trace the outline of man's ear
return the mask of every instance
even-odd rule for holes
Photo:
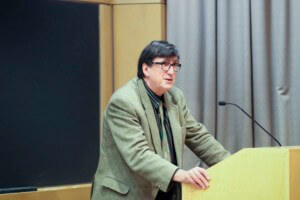
[[[145,77],[149,76],[149,69],[150,67],[145,63],[142,64],[142,69]]]

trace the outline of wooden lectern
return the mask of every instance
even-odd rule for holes
[[[200,190],[190,185],[184,184],[182,188],[183,200],[300,200],[300,147],[279,147],[277,148],[254,148],[244,149],[240,151],[223,161],[208,169],[208,172],[211,178],[210,187],[206,190]]]

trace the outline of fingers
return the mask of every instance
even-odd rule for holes
[[[188,175],[191,180],[190,183],[194,185],[200,189],[207,189],[209,186],[210,177],[205,169],[198,167],[196,167],[188,171]]]
[[[210,177],[205,169],[198,167],[196,167],[192,169],[188,171],[187,171],[180,169],[174,174],[173,179],[174,181],[179,182],[190,184],[200,189],[207,189],[209,186]]]

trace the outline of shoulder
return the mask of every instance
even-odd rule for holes
[[[125,109],[127,109],[136,105],[140,102],[140,96],[138,88],[137,79],[138,78],[134,78],[126,83],[126,84],[114,92],[111,97],[108,103],[107,108],[111,107],[112,106],[116,106]]]
[[[123,86],[114,92],[112,96],[111,97],[110,101],[121,98],[122,99],[126,100],[130,100],[138,97],[139,93],[138,91],[137,78],[135,78],[129,81]]]

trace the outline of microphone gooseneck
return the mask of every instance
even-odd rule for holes
[[[261,125],[251,116],[243,109],[239,106],[236,104],[228,102],[223,101],[219,101],[218,104],[218,105],[223,106],[228,105],[232,105],[236,107],[249,117],[253,122],[257,125],[274,140],[278,143],[279,146],[282,146],[280,142],[273,136]]]

